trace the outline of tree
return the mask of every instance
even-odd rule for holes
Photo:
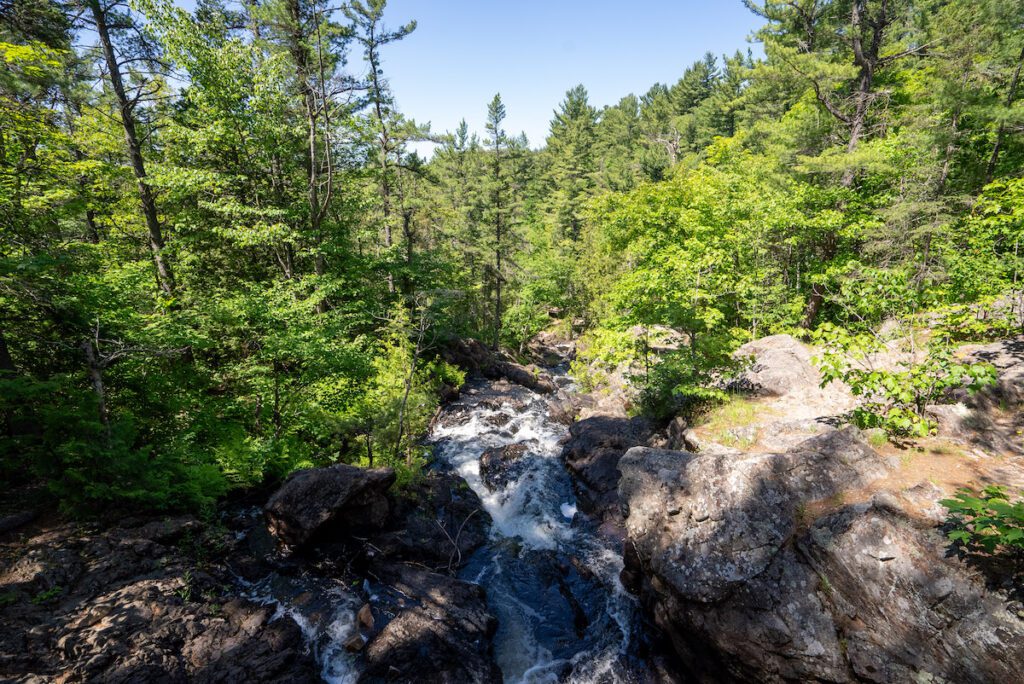
[[[489,221],[493,229],[492,240],[493,260],[490,273],[493,296],[493,327],[492,348],[497,349],[500,343],[502,308],[502,287],[504,280],[503,259],[508,239],[508,208],[507,203],[509,192],[508,172],[504,165],[508,146],[508,139],[502,125],[506,115],[506,110],[499,94],[496,94],[488,106],[486,125],[490,155],[489,163],[491,171],[487,187],[489,204],[488,209]]]
[[[155,46],[147,39],[136,18],[127,8],[127,3],[102,4],[99,0],[86,0],[86,6],[103,55],[104,76],[114,95],[119,119],[123,129],[130,165],[137,182],[139,199],[147,230],[149,246],[156,271],[157,284],[167,297],[175,295],[175,282],[174,273],[165,249],[164,238],[153,190],[148,181],[141,139],[138,130],[138,108],[160,90],[159,80],[150,80],[143,75],[149,73],[159,74],[162,67]],[[123,68],[132,64],[132,74],[144,74],[126,87]],[[127,40],[123,35],[131,33],[137,40]],[[120,43],[114,44],[117,35],[123,36]],[[153,71],[139,68],[138,63]]]
[[[385,45],[403,39],[415,30],[416,22],[412,21],[393,31],[388,31],[381,23],[387,0],[371,0],[366,4],[356,0],[344,8],[345,15],[354,23],[355,39],[362,47],[369,72],[365,86],[374,124],[376,137],[375,141],[384,247],[389,251],[394,245],[393,227],[394,201],[392,196],[396,183],[395,174],[400,162],[404,143],[411,137],[409,127],[395,110],[393,97],[382,70],[380,50]],[[388,289],[395,292],[394,272],[390,269],[387,275]],[[400,210],[399,214],[404,216],[404,211]]]

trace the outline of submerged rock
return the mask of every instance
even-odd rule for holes
[[[317,532],[328,525],[351,532],[380,529],[388,518],[389,504],[386,493],[395,481],[395,472],[391,469],[366,469],[343,464],[329,467],[300,470],[293,473],[271,497],[264,509],[270,532],[281,542],[289,546],[296,546],[305,543]]]
[[[505,487],[522,475],[522,467],[517,467],[517,463],[527,451],[527,444],[512,444],[503,446],[486,449],[480,457],[480,472],[481,478],[487,487],[492,491]]]

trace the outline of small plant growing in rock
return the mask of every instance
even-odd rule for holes
[[[1024,552],[1024,498],[1011,503],[1008,492],[1001,486],[991,485],[986,487],[978,494],[967,489],[960,489],[954,498],[939,501],[949,511],[948,522],[954,527],[948,534],[949,538],[970,550],[991,553],[999,551]]]
[[[186,570],[182,577],[182,586],[175,590],[175,594],[185,602],[189,602],[192,598],[193,586],[193,576],[191,570]]]
[[[57,585],[41,592],[32,598],[32,603],[38,605],[46,603],[60,595],[63,591],[63,586]]]

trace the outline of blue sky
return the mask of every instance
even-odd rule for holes
[[[419,26],[412,35],[385,48],[384,67],[402,112],[420,122],[430,122],[435,133],[453,129],[464,116],[473,131],[482,131],[487,104],[496,92],[500,92],[507,108],[506,129],[513,133],[525,131],[533,147],[542,146],[553,112],[567,89],[581,82],[588,90],[591,102],[598,107],[614,103],[630,92],[640,95],[656,82],[675,83],[687,66],[708,51],[717,55],[751,47],[758,56],[761,46],[748,43],[748,37],[762,22],[738,0],[697,0],[610,2],[603,0],[520,0],[514,3],[491,0],[389,0],[384,24],[394,27],[415,18]]]
[[[506,129],[511,133],[526,132],[532,147],[543,146],[552,115],[566,90],[582,82],[596,107],[613,104],[629,93],[640,95],[656,82],[675,83],[686,67],[709,51],[719,56],[750,48],[759,57],[761,48],[747,39],[762,22],[738,0],[635,0],[631,3],[602,0],[389,0],[385,14],[385,26],[397,27],[415,18],[419,28],[404,40],[385,46],[383,67],[403,113],[421,123],[430,122],[435,133],[453,130],[464,117],[473,131],[482,132],[487,103],[499,91],[507,107]],[[349,67],[352,71],[363,69],[361,55],[353,54]],[[176,0],[177,4],[193,10],[196,0]],[[429,145],[420,145],[420,153],[427,153]]]

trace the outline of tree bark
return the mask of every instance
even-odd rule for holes
[[[86,361],[90,382],[97,400],[98,414],[100,421],[104,428],[108,442],[110,441],[111,433],[109,413],[105,397],[105,389],[102,374],[102,366],[98,358],[96,348],[91,340],[84,340],[81,345]]]
[[[88,0],[88,5],[92,14],[97,33],[100,40],[107,68],[109,81],[117,99],[129,154],[130,162],[138,187],[141,207],[146,221],[149,245],[155,267],[158,286],[167,295],[173,295],[175,290],[175,281],[172,268],[164,252],[165,246],[153,192],[146,179],[147,175],[136,128],[134,113],[135,102],[128,99],[124,86],[123,79],[110,36],[105,11],[98,0]]]

